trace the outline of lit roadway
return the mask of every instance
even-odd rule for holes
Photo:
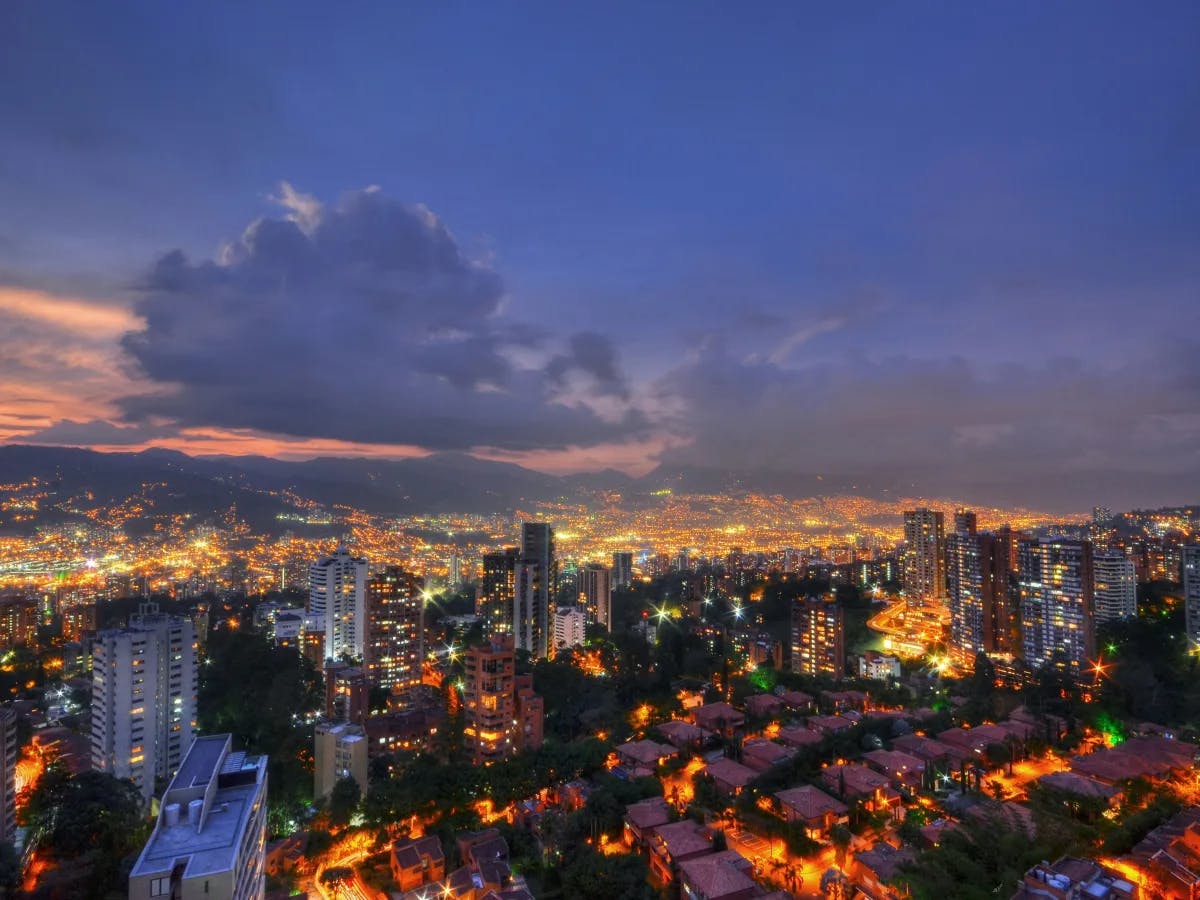
[[[870,618],[867,623],[869,629],[885,635],[885,648],[904,656],[920,656],[941,639],[948,611],[939,607],[910,607],[905,599],[901,598],[892,601],[881,611]]]
[[[716,823],[724,830],[729,848],[737,851],[754,864],[759,879],[771,882],[774,886],[791,892],[796,898],[821,898],[820,882],[822,876],[829,868],[836,868],[835,851],[832,846],[823,847],[816,856],[804,858],[789,854],[782,839],[769,839],[739,828],[733,820],[727,819]],[[788,872],[795,873],[795,877],[789,880]]]
[[[331,849],[329,856],[318,865],[313,875],[312,882],[317,895],[324,900],[379,900],[380,894],[362,882],[353,866],[370,854],[371,840],[367,834],[360,832],[343,839],[338,845]],[[328,887],[321,882],[321,875],[330,868],[349,868],[352,873],[348,881],[339,885]]]

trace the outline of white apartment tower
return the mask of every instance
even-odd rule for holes
[[[581,607],[561,607],[556,610],[554,621],[554,644],[556,649],[565,649],[582,645],[586,636],[586,614]]]
[[[156,779],[168,780],[177,770],[195,738],[197,720],[197,646],[191,620],[159,613],[156,604],[143,604],[141,613],[131,617],[129,628],[100,631],[93,644],[92,761],[95,768],[121,778],[131,779],[148,801],[154,790]]]
[[[158,898],[227,898],[231,900],[263,900],[266,884],[267,757],[232,751],[230,734],[197,737],[162,798],[156,825],[129,876],[129,900],[154,900]]]
[[[1134,618],[1137,612],[1137,582],[1134,563],[1119,550],[1093,552],[1094,599],[1095,619],[1097,624],[1109,621]]]
[[[309,569],[309,593],[308,612],[323,619],[325,627],[325,658],[339,659],[344,655],[360,660],[365,653],[367,560],[352,556],[346,546],[339,546],[335,554],[312,563]]]

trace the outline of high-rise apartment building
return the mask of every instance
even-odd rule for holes
[[[585,608],[590,621],[603,626],[610,631],[612,627],[611,606],[612,597],[611,574],[607,568],[598,564],[589,563],[580,568],[577,573],[578,595],[578,603]]]
[[[1183,546],[1181,568],[1185,610],[1185,625],[1190,649],[1200,648],[1200,544]]]
[[[946,560],[948,576],[948,604],[950,613],[949,652],[959,663],[970,664],[979,652],[1009,652],[1009,621],[1008,560],[1003,544],[990,534],[979,534],[963,529],[950,536],[946,542]]]
[[[482,574],[476,604],[476,613],[482,620],[485,634],[512,634],[515,597],[516,569],[520,561],[520,552],[518,548],[508,548],[502,552],[484,554],[482,561]]]
[[[1110,621],[1134,618],[1137,613],[1137,581],[1134,563],[1119,550],[1093,552],[1093,557],[1095,622],[1099,624]]]
[[[13,708],[1,708],[0,713],[0,779],[0,842],[11,843],[13,839],[16,825],[16,812],[15,808],[16,790],[15,778],[17,761],[19,753],[19,742],[17,732],[18,713]]]
[[[352,556],[346,546],[339,546],[334,555],[323,558],[311,564],[309,570],[309,592],[308,613],[322,618],[325,626],[325,640],[324,651],[327,658],[338,659],[345,655],[357,659],[362,658],[365,652],[366,582],[368,571],[367,560]]]
[[[585,639],[586,631],[587,614],[581,607],[573,606],[560,606],[555,610],[554,623],[554,643],[555,649],[564,649],[582,645]]]
[[[316,726],[314,736],[314,798],[319,801],[327,799],[339,779],[350,778],[357,783],[361,796],[365,797],[369,788],[368,771],[368,739],[362,726],[346,722],[334,723],[321,723]]]
[[[959,508],[955,513],[954,534],[975,535],[977,532],[977,516],[975,512],[964,508]]]
[[[178,769],[195,736],[197,713],[197,648],[191,620],[159,613],[156,604],[144,604],[140,613],[131,617],[129,628],[100,631],[93,643],[92,761],[95,768],[121,778],[131,779],[148,801],[154,790],[156,779],[167,779]]]
[[[792,607],[791,636],[791,668],[793,672],[809,675],[827,675],[840,680],[845,672],[845,642],[844,615],[840,603],[831,598],[809,598],[795,600]]]
[[[157,822],[129,877],[129,900],[224,898],[231,900],[260,900],[265,896],[267,792],[267,757],[232,751],[231,735],[216,735],[196,738],[162,799]]]
[[[527,650],[536,658],[545,658],[549,651],[551,617],[558,592],[558,565],[556,557],[554,530],[548,523],[527,522],[522,525],[521,561],[528,571],[516,578],[516,602],[513,629],[517,649]]]
[[[17,595],[0,598],[0,651],[7,650],[19,645],[35,647],[37,638],[37,630],[40,620],[38,605],[36,598]]]
[[[1019,545],[1019,587],[1023,654],[1026,664],[1035,670],[1049,664],[1060,667],[1077,678],[1086,667],[1094,651],[1094,617],[1092,551],[1089,542],[1056,538],[1042,538],[1035,540],[1022,540]]]
[[[464,685],[465,743],[476,765],[486,764],[504,758],[522,749],[537,749],[542,743],[542,699],[532,690],[532,675],[516,676],[514,640],[511,635],[494,635],[484,643],[468,648],[465,659]]]
[[[617,589],[626,588],[631,585],[633,574],[633,553],[629,551],[617,551],[612,554],[612,588]]]
[[[424,648],[423,605],[423,580],[397,566],[389,566],[368,578],[366,585],[366,628],[365,665],[368,677],[372,684],[398,693],[413,687],[421,682]]]
[[[903,586],[911,602],[941,603],[945,598],[945,547],[944,518],[942,512],[924,508],[904,512]]]

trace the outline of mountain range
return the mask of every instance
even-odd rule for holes
[[[294,507],[281,495],[287,491],[324,505],[341,504],[384,515],[454,512],[505,513],[532,502],[552,501],[581,502],[601,491],[618,491],[635,503],[638,495],[668,489],[683,493],[778,493],[799,498],[838,489],[815,478],[727,472],[691,467],[660,467],[637,479],[615,470],[559,476],[459,453],[441,453],[401,460],[325,457],[302,461],[288,461],[258,456],[193,456],[166,449],[109,453],[59,446],[0,445],[0,484],[15,485],[35,479],[51,486],[58,501],[89,494],[89,505],[108,506],[151,490],[156,510],[206,516],[233,506],[253,524],[261,524]]]

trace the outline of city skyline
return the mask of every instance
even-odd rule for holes
[[[295,16],[285,42],[266,8],[98,9],[37,4],[0,12],[0,104],[8,130],[0,151],[0,188],[11,216],[0,227],[0,441],[117,449],[162,446],[198,453],[404,457],[451,449],[553,472],[692,466],[927,496],[1062,510],[1163,505],[1200,477],[1196,343],[1185,327],[1197,285],[1193,244],[1200,203],[1189,176],[1197,137],[1194,7],[1169,3],[1153,19],[1115,4],[973,11],[926,7],[823,12],[768,5],[754,21],[721,7],[553,11],[521,20],[500,10],[393,10],[333,21]]]

